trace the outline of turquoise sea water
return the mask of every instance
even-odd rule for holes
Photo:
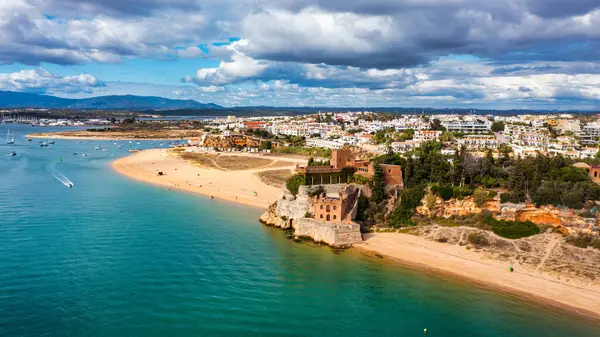
[[[515,297],[478,288],[462,281],[409,269],[349,251],[335,254],[329,248],[291,242],[282,231],[262,226],[256,220],[262,211],[257,209],[146,185],[117,175],[109,167],[113,158],[127,154],[127,148],[118,151],[113,142],[56,140],[56,145],[41,149],[37,141],[26,142],[23,135],[42,129],[26,126],[0,125],[0,139],[4,139],[7,127],[15,130],[17,145],[0,145],[0,336],[424,336],[423,329],[428,328],[427,336],[600,336],[600,324]],[[68,189],[52,175],[65,176],[76,185]],[[108,152],[93,150],[98,145],[106,147]],[[17,157],[3,156],[11,151],[17,151]],[[153,147],[157,142],[147,142],[142,146]],[[89,153],[87,158],[72,152]]]

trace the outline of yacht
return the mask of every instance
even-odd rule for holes
[[[48,143],[49,145],[53,145],[55,142],[52,140],[51,139]]]
[[[40,147],[48,147],[48,143],[46,142],[42,142],[41,144],[40,142]]]
[[[6,138],[6,144],[14,144],[14,133],[13,131],[12,136],[10,130],[8,130]]]
[[[17,153],[13,151],[14,152],[10,152],[9,155],[10,156],[16,156],[17,154]]]

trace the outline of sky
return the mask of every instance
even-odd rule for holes
[[[72,98],[129,94],[194,100],[226,106],[251,106],[436,107],[459,108],[600,110],[600,0],[1,0],[0,5],[0,90],[31,92]]]

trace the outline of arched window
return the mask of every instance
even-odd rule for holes
[[[330,221],[330,216],[331,215],[327,214],[326,219],[326,221]]]
[[[337,208],[338,207],[334,205],[333,208],[333,210],[336,210]]]
[[[326,207],[326,211],[329,212],[330,210],[330,205],[327,205]]]
[[[598,171],[595,171],[594,173],[594,177],[597,177],[598,175]]]
[[[321,220],[323,218],[323,214],[321,214],[320,216]]]
[[[320,205],[320,209],[322,210],[323,209],[323,205]]]
[[[333,215],[333,220],[336,220],[336,215]]]

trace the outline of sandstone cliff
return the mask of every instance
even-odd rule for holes
[[[474,214],[479,214],[485,211],[490,212],[493,217],[500,220],[507,220],[528,221],[541,225],[545,224],[554,226],[575,227],[582,227],[585,223],[585,219],[577,215],[574,210],[547,205],[542,206],[538,208],[531,204],[524,204],[500,203],[499,197],[491,198],[486,201],[482,207],[478,207],[473,201],[472,197],[465,197],[463,200],[453,199],[445,201],[437,196],[435,206],[431,209],[427,208],[425,198],[417,209],[417,214],[421,215],[445,218],[449,218],[453,216],[462,216]]]
[[[202,147],[219,148],[219,149],[228,148],[233,148],[238,146],[255,148],[261,146],[261,141],[247,136],[241,135],[233,135],[229,136],[217,135],[207,135],[202,136],[198,145]]]

